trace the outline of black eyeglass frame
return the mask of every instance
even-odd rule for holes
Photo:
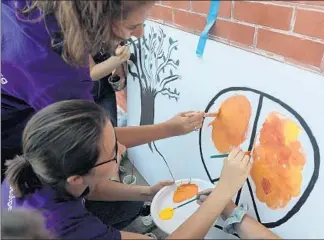
[[[92,169],[107,163],[114,161],[115,161],[117,165],[118,161],[118,143],[116,135],[116,132],[115,134],[115,154],[114,158],[111,159],[100,163],[95,164],[93,168]]]

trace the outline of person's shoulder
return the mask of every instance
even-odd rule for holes
[[[2,3],[2,15],[1,34],[2,39],[1,46],[2,56],[2,60],[8,61],[12,60],[23,63],[28,59],[32,59],[40,54],[43,50],[42,43],[41,45],[40,39],[49,41],[51,39],[45,34],[45,28],[42,32],[40,27],[43,23],[32,23],[18,18],[18,8],[15,4],[16,1],[7,1]]]
[[[91,214],[92,213],[87,212],[87,213],[80,215],[76,214],[65,222],[64,226],[60,232],[57,232],[58,236],[62,238],[71,238],[80,239],[78,238],[87,239],[117,239],[115,240],[121,239],[121,235],[120,231],[116,229],[106,225],[100,220],[96,217]],[[91,229],[91,231],[88,230]]]
[[[60,238],[87,239],[121,239],[121,234],[119,230],[115,229],[104,224],[103,222],[86,210],[81,199],[71,200],[66,202],[60,203],[56,206],[61,210],[56,209],[52,215],[51,213],[51,221],[55,221],[54,225],[55,232],[54,234]],[[88,230],[91,229],[91,231]]]
[[[1,209],[5,211],[5,210],[10,211],[15,208],[19,206],[16,201],[16,196],[15,196],[13,188],[9,185],[6,179],[2,182],[1,187]]]

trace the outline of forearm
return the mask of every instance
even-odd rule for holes
[[[217,185],[211,194],[204,202],[194,214],[190,217],[177,229],[167,238],[169,239],[203,239],[206,235],[229,201],[231,197],[227,194],[224,194],[225,190]],[[199,225],[196,224],[199,223]]]
[[[115,69],[121,65],[121,63],[117,61],[114,57],[110,57],[110,58],[100,63],[96,64],[91,68],[90,73],[92,79],[95,80],[99,80],[102,78],[107,76],[112,73]]]
[[[96,185],[94,189],[91,189],[91,191],[87,198],[87,199],[91,200],[102,201],[145,201],[150,199],[150,187],[148,186],[130,185],[124,184],[117,182],[111,181],[107,180],[109,181],[102,181],[98,184]]]
[[[273,233],[261,224],[257,222],[254,219],[247,215],[245,215],[241,223],[235,225],[235,229],[239,236],[243,239],[281,239],[280,237]]]
[[[148,236],[136,233],[130,232],[121,231],[121,239],[124,239],[122,240],[127,239],[153,239],[149,237]]]
[[[172,131],[173,130],[169,127],[168,123],[164,122],[165,123],[156,124],[152,125],[138,126],[122,127],[116,128],[116,132],[117,136],[119,142],[129,148],[144,144],[161,139],[167,138],[173,136]]]
[[[242,220],[242,222],[234,225],[234,229],[242,239],[280,239],[280,237],[273,233],[261,224],[246,214]],[[226,207],[223,212],[221,217],[225,220],[231,215],[236,205],[231,201]]]

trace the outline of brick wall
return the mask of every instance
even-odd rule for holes
[[[215,40],[265,56],[323,74],[324,76],[324,1],[221,1],[219,12],[216,23],[210,31],[210,37]],[[200,34],[204,27],[206,22],[206,16],[209,10],[210,1],[157,1],[151,12],[151,19],[155,21],[176,27],[183,30],[195,33]]]

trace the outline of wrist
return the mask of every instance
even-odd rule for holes
[[[220,190],[218,191],[221,192],[222,196],[223,196],[228,199],[228,202],[231,201],[232,198],[235,194],[235,192],[231,191],[231,189],[228,184],[224,182],[220,179],[220,180],[216,186],[215,188]]]
[[[166,137],[178,136],[177,135],[175,132],[172,122],[171,122],[168,120],[162,123],[161,124],[162,127],[164,132],[166,133]]]
[[[236,206],[233,201],[230,201],[226,206],[223,211],[221,215],[222,219],[225,221],[233,212],[236,207]]]
[[[153,196],[153,192],[151,186],[139,186],[141,187],[140,191],[140,195],[146,200],[151,200],[151,199]]]
[[[115,56],[111,56],[108,60],[110,59],[113,64],[117,66],[115,67],[117,67],[123,63],[123,62],[119,57]]]

